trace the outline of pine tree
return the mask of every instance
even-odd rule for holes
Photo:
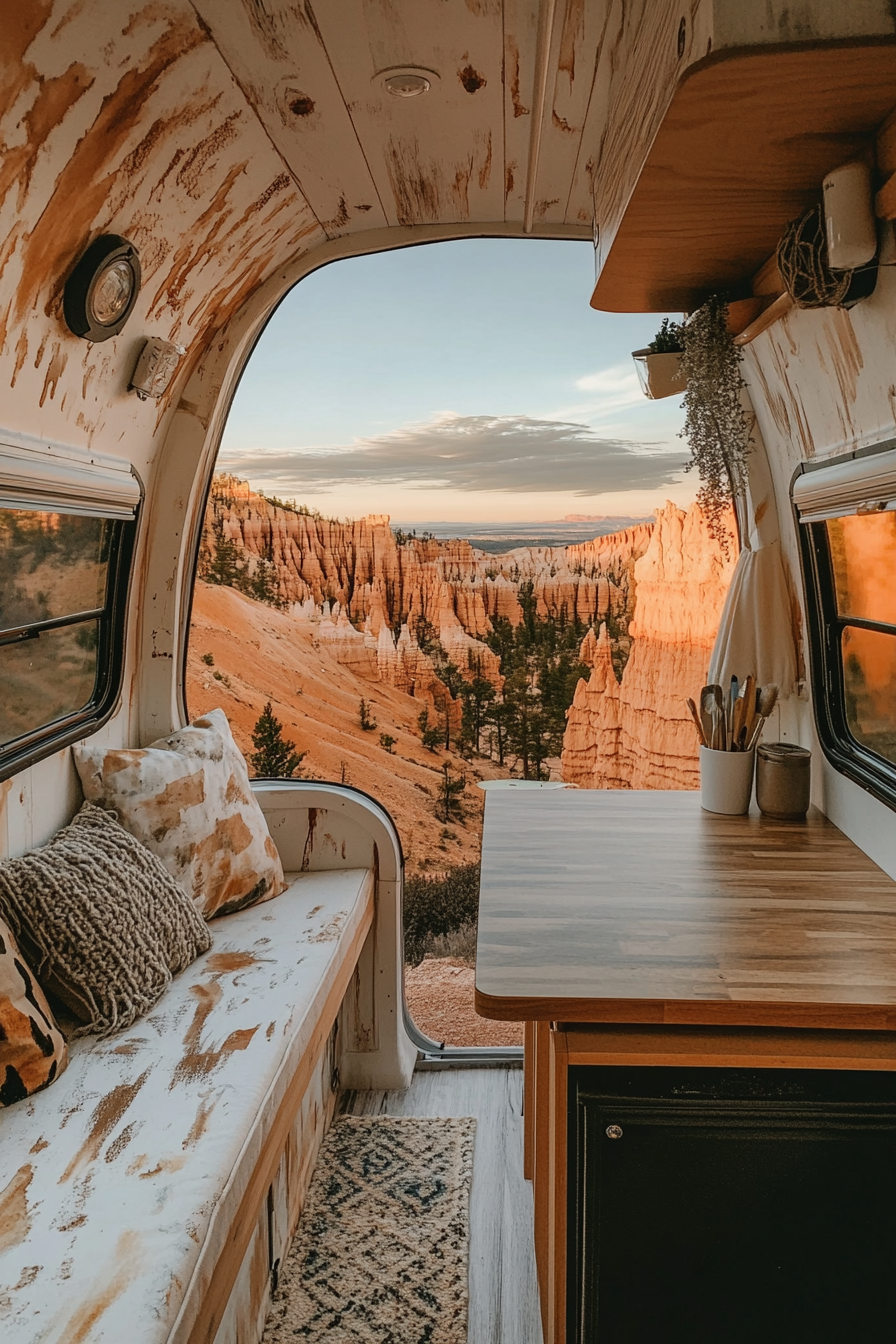
[[[211,528],[212,535],[210,552],[207,565],[201,575],[209,583],[227,586],[235,586],[242,571],[240,566],[237,545],[224,534],[223,519],[214,518]]]
[[[434,725],[430,725],[428,709],[424,709],[418,717],[418,727],[421,735],[422,745],[431,752],[435,752],[442,740],[443,733],[441,727]]]
[[[248,758],[256,778],[290,779],[295,777],[306,753],[300,753],[295,750],[295,743],[283,737],[283,724],[273,715],[271,702],[268,701],[256,723],[252,735],[255,752]]]
[[[453,820],[462,821],[465,815],[465,811],[460,796],[464,791],[466,786],[466,778],[462,775],[456,778],[451,777],[448,761],[444,763],[442,772],[443,776],[439,784],[439,789],[436,806],[436,817],[446,824]]]

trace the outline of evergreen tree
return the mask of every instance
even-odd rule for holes
[[[440,726],[430,726],[428,709],[424,709],[418,717],[418,726],[421,736],[422,746],[433,753],[441,743],[443,734]]]
[[[462,775],[454,779],[450,773],[449,762],[444,762],[436,807],[436,814],[439,820],[446,824],[453,820],[462,821],[465,815],[461,798],[466,786],[466,778]]]
[[[270,561],[260,558],[252,575],[245,571],[238,577],[236,586],[247,596],[276,608],[283,606],[280,596],[275,565]]]
[[[472,681],[461,686],[460,693],[463,703],[462,732],[462,742],[472,751],[479,754],[482,730],[489,708],[497,698],[494,686],[477,672]]]
[[[252,739],[256,750],[248,759],[256,778],[290,779],[295,777],[306,753],[300,753],[295,750],[295,743],[283,737],[283,724],[273,715],[271,702],[268,701],[253,730]]]
[[[210,554],[207,567],[202,577],[209,583],[228,586],[236,586],[241,570],[238,560],[238,552],[236,544],[225,535],[222,518],[214,518],[211,527],[211,539]]]

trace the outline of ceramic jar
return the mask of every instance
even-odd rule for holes
[[[742,815],[749,810],[752,792],[754,767],[754,753],[714,750],[701,746],[699,750],[701,781],[701,806],[706,811],[728,815]]]
[[[811,752],[794,743],[762,743],[757,750],[756,787],[757,803],[763,815],[780,820],[801,820],[805,818],[810,802]]]

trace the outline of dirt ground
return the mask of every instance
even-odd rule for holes
[[[475,972],[473,968],[453,959],[427,959],[414,968],[406,967],[405,980],[407,1001],[413,1018],[422,1031],[438,1042],[458,1046],[502,1046],[523,1044],[523,1024],[486,1020],[476,1015],[473,1004]]]
[[[506,777],[510,772],[483,758],[469,763],[454,752],[424,750],[416,721],[426,703],[384,684],[364,680],[339,663],[331,649],[317,645],[315,625],[252,600],[230,588],[195,583],[186,683],[187,705],[191,718],[220,706],[226,713],[241,751],[251,754],[253,725],[269,699],[285,734],[305,756],[299,773],[305,778],[345,782],[375,796],[391,813],[400,834],[408,872],[442,871],[455,865],[479,861],[484,793],[474,786],[482,778]],[[454,778],[464,775],[467,786],[462,797],[464,816],[447,826],[436,816],[437,797],[446,761]],[[374,731],[361,730],[359,703],[364,698],[377,725]],[[391,751],[382,746],[379,736],[385,732],[394,738]]]

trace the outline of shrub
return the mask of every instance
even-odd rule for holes
[[[475,932],[478,916],[479,880],[480,869],[477,863],[456,866],[437,878],[419,875],[406,878],[404,892],[405,961],[413,965],[419,963],[427,951],[434,952],[433,938],[443,938],[470,925]],[[444,952],[439,955],[454,955]]]
[[[414,957],[405,956],[408,966],[417,966],[427,957],[460,961],[471,967],[475,965],[477,934],[477,927],[475,923],[469,922],[446,934],[427,934],[414,945]]]

